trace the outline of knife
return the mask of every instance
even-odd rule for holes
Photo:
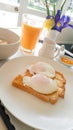
[[[8,115],[5,111],[5,109],[0,100],[0,115],[2,118],[8,130],[15,130],[15,128],[11,122],[10,123],[10,119]]]

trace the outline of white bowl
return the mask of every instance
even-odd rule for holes
[[[19,47],[20,39],[20,38],[17,34],[10,30],[5,28],[0,28],[0,40],[2,40],[2,39],[6,41],[7,41],[8,44],[0,44],[0,59],[5,59],[11,56],[16,53]]]

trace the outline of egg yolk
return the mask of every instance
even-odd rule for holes
[[[70,59],[66,57],[62,57],[61,60],[63,62],[70,65],[73,65],[73,61]]]

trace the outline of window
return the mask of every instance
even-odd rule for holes
[[[7,27],[13,27],[20,26],[21,24],[22,14],[24,13],[28,13],[33,14],[39,16],[45,17],[46,15],[45,9],[42,2],[44,0],[0,0],[0,26]],[[73,0],[66,0],[68,1],[67,3],[67,7],[66,7],[67,9],[66,14],[70,15],[73,19]],[[60,4],[61,4],[63,0],[47,0],[50,1],[52,4],[53,2],[58,3],[58,6],[60,6]],[[52,6],[50,8],[52,11]]]
[[[45,9],[43,5],[44,5],[42,1],[44,0],[29,0],[28,2],[28,6],[27,7],[31,9],[35,9],[43,12],[45,11]],[[70,13],[73,18],[73,13],[72,15],[73,11],[73,0],[68,0],[67,4],[69,4],[65,6],[67,6],[67,10],[66,13],[70,15]],[[60,4],[62,1],[62,0],[59,1],[59,0],[47,0],[51,2],[49,3],[53,3],[51,4],[56,3],[57,4],[59,2],[59,6]]]
[[[72,20],[73,18],[73,0],[70,0],[70,2],[67,8],[67,12],[66,12],[70,17],[71,15]]]
[[[36,10],[40,10],[38,11],[44,12],[45,10],[44,4],[43,0],[29,0],[28,3],[28,8],[32,8],[30,9],[35,8]],[[58,0],[53,0],[55,1],[51,0],[47,0],[51,2],[49,3],[57,3]]]
[[[0,0],[0,26],[3,27],[13,27],[17,26],[18,15],[19,9],[19,2],[21,1],[17,0]]]
[[[44,11],[45,9],[43,5],[45,5],[43,3],[45,2],[41,2],[44,0],[28,0],[28,7],[38,9],[36,10]],[[73,7],[73,0],[70,0],[68,1],[69,3],[67,7],[67,11],[68,10],[72,11]],[[51,2],[49,3],[58,3],[59,2],[60,4],[60,1],[58,0],[47,0]],[[62,0],[61,1],[62,3]]]
[[[44,6],[42,1],[44,0],[24,0],[26,1],[22,0],[20,2],[20,11],[18,25],[22,24],[21,23],[21,15],[24,13],[28,13],[39,16],[41,17],[41,16],[45,18],[46,14]],[[57,2],[59,0],[54,0],[54,2]],[[53,0],[50,0],[51,3]]]
[[[22,24],[21,23],[21,15],[24,13],[29,13],[44,17],[46,16],[45,8],[44,7],[42,1],[44,0],[21,0],[20,3],[20,12],[18,21],[18,25]],[[66,4],[67,2],[65,9],[66,9],[66,13],[64,9],[64,12],[68,15],[70,15],[73,19],[73,0],[67,0]],[[63,0],[48,0],[49,2],[54,3],[54,1],[57,5],[57,6],[61,7],[60,6]],[[52,9],[52,7],[49,8]]]

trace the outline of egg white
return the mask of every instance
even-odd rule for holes
[[[46,75],[40,74],[35,74],[35,75],[31,77],[27,76],[24,76],[23,80],[23,84],[28,86],[40,93],[45,94],[50,94],[56,91],[57,91],[58,87],[56,81],[57,80],[54,80],[45,76]]]
[[[29,66],[28,68],[31,74],[35,74],[33,73],[39,74],[43,73],[45,75],[51,78],[55,77],[55,70],[50,64],[43,62],[38,62],[34,63],[34,64]]]

